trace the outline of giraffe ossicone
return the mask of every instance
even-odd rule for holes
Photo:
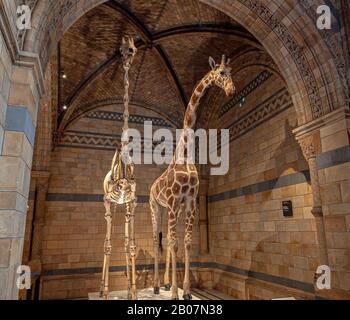
[[[166,269],[164,279],[165,288],[169,290],[170,286],[169,271],[171,258],[172,264],[172,282],[171,287],[173,300],[179,299],[176,271],[178,243],[176,229],[179,215],[184,211],[185,217],[185,236],[184,240],[185,250],[185,273],[183,285],[184,295],[184,299],[188,300],[192,299],[190,288],[189,270],[190,266],[190,253],[192,241],[192,234],[196,208],[196,199],[198,194],[199,184],[198,172],[195,165],[186,161],[186,157],[179,162],[177,158],[179,154],[183,155],[187,152],[188,129],[193,129],[196,121],[196,114],[201,98],[209,87],[215,85],[224,90],[225,94],[229,96],[234,95],[235,89],[231,75],[230,61],[223,55],[220,64],[215,63],[213,58],[209,57],[210,72],[206,74],[196,87],[192,95],[185,114],[182,134],[177,146],[171,162],[166,170],[153,184],[150,191],[150,206],[152,219],[155,259],[154,293],[159,294],[160,281],[159,278],[159,227],[161,212],[161,208],[166,208],[168,215],[168,227],[166,265]]]

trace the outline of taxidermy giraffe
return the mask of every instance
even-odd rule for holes
[[[172,300],[178,300],[178,288],[176,274],[176,256],[178,248],[178,242],[176,233],[176,229],[179,215],[184,211],[185,215],[185,236],[184,240],[185,252],[185,273],[183,285],[184,294],[183,298],[186,300],[191,300],[189,272],[190,262],[190,252],[192,241],[192,233],[195,216],[196,206],[196,202],[199,186],[199,182],[198,173],[195,165],[183,157],[181,158],[179,154],[185,155],[187,153],[188,129],[193,129],[196,121],[196,113],[201,98],[209,87],[215,85],[224,90],[228,97],[234,94],[235,88],[231,76],[231,69],[224,55],[220,64],[216,64],[212,57],[209,58],[209,63],[212,69],[200,82],[195,89],[186,110],[183,126],[183,131],[181,136],[171,163],[167,169],[154,183],[151,188],[150,195],[150,205],[152,217],[153,235],[155,255],[154,293],[159,294],[160,287],[159,274],[159,252],[161,245],[161,234],[159,234],[159,228],[161,212],[161,208],[166,208],[168,213],[168,225],[166,267],[164,282],[166,291],[170,291],[171,286],[169,280],[170,257],[172,260]]]

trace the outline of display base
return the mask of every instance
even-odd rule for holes
[[[148,288],[144,289],[137,290],[138,300],[171,300],[172,295],[171,291],[165,291],[164,288],[160,288],[160,294],[158,295],[154,294],[153,289],[154,288]],[[116,291],[110,292],[109,296],[109,300],[127,300],[127,291],[125,290],[123,291]],[[89,300],[103,300],[103,299],[99,297],[99,293],[89,293]],[[183,290],[179,288],[178,293],[180,300],[183,300]],[[202,300],[197,297],[192,294],[192,299],[195,300]]]

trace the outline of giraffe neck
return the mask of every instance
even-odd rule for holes
[[[187,129],[193,129],[196,122],[196,114],[199,103],[201,98],[204,94],[209,86],[211,85],[213,80],[210,73],[204,77],[196,87],[191,97],[191,99],[186,110],[183,127],[182,135],[178,144],[174,155],[173,160],[169,167],[170,170],[174,164],[178,163],[179,160],[185,163],[187,162],[185,154],[187,149]]]
[[[196,122],[196,115],[200,100],[203,96],[209,86],[211,85],[212,81],[210,73],[204,77],[196,87],[192,95],[189,103],[186,110],[183,127],[185,129],[193,129]]]

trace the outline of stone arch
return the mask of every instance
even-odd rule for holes
[[[300,6],[296,0],[285,1],[277,8],[274,2],[270,0],[259,1],[255,0],[238,0],[233,2],[224,0],[199,0],[202,2],[214,7],[230,16],[252,33],[263,45],[281,71],[293,100],[297,113],[299,126],[303,124],[320,117],[346,104],[346,91],[342,86],[337,69],[328,48],[309,15],[304,15]],[[24,44],[24,50],[39,53],[42,64],[44,68],[52,51],[62,36],[77,19],[96,6],[106,2],[106,0],[95,0],[91,1],[77,0],[64,0],[52,2],[37,0],[33,15],[33,27],[26,36]],[[291,6],[298,10],[290,10]]]
[[[261,42],[278,67],[286,83],[296,109],[299,126],[314,119],[321,117],[335,109],[345,105],[345,93],[339,80],[338,74],[330,54],[313,21],[307,15],[303,15],[296,0],[283,1],[277,9],[273,1],[239,0],[234,2],[213,0],[200,0],[224,12],[241,24]],[[291,8],[299,8],[298,10],[291,10]],[[319,57],[315,56],[317,51]]]

